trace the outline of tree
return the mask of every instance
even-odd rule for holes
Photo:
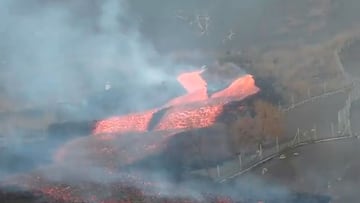
[[[258,100],[256,101],[255,102],[255,125],[258,132],[258,137],[262,140],[271,137],[279,137],[283,135],[284,133],[284,117],[282,112],[276,107],[270,103],[262,100]]]
[[[245,117],[237,120],[230,124],[228,128],[229,132],[228,133],[229,139],[228,139],[231,150],[234,154],[239,154],[243,152],[249,151],[249,147],[250,149],[256,142],[256,136],[255,119],[254,119],[250,117]]]
[[[276,107],[270,103],[262,100],[257,100],[254,104],[255,117],[244,117],[237,120],[232,123],[230,123],[228,128],[229,144],[233,153],[236,154],[253,150],[254,147],[263,143],[265,139],[279,137],[284,134],[284,122],[283,113]]]

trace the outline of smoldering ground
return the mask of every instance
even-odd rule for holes
[[[55,185],[60,195],[63,187],[67,190],[71,188],[84,200],[88,200],[89,194],[101,196],[108,198],[114,198],[115,193],[109,191],[116,189],[120,185],[125,185],[142,190],[144,194],[175,198],[187,198],[199,200],[203,200],[203,194],[222,195],[238,200],[251,199],[283,199],[289,197],[290,193],[284,188],[273,185],[271,187],[255,177],[243,182],[238,182],[223,185],[214,183],[212,180],[200,179],[197,177],[187,178],[179,182],[174,182],[170,175],[161,169],[163,163],[157,163],[161,166],[155,170],[145,167],[137,167],[127,170],[125,166],[117,169],[116,165],[120,164],[124,162],[124,156],[136,156],[136,150],[132,150],[130,154],[114,154],[110,151],[121,151],[123,148],[122,138],[109,141],[100,142],[91,137],[77,138],[77,140],[67,145],[68,151],[71,155],[62,160],[58,160],[56,164],[44,166],[23,175],[19,176],[10,177],[6,179],[6,183],[18,183],[28,189],[47,188]],[[96,185],[98,189],[89,191],[89,185]],[[115,163],[115,169],[111,166]],[[142,147],[140,142],[137,144]]]

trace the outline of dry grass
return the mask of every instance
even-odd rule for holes
[[[268,102],[261,100],[257,100],[254,104],[254,108],[256,115],[254,118],[248,117],[241,118],[238,120],[228,125],[228,133],[230,146],[233,153],[240,153],[240,149],[243,152],[251,151],[250,149],[254,148],[258,144],[270,139],[275,140],[276,137],[280,137],[284,136],[285,129],[284,114],[275,106]]]
[[[226,56],[220,58],[220,62],[233,62],[243,67],[242,63],[247,60],[251,60],[251,67],[247,69],[258,77],[271,78],[275,78],[275,88],[282,93],[286,101],[290,104],[292,97],[295,101],[300,101],[312,96],[321,94],[325,91],[330,91],[338,89],[347,84],[343,73],[334,55],[360,37],[360,29],[354,29],[343,32],[332,39],[322,43],[306,45],[284,46],[278,47],[268,50],[254,49],[247,54]]]

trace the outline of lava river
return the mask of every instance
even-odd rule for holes
[[[95,126],[93,133],[96,137],[103,134],[110,134],[114,133],[119,134],[131,132],[142,132],[157,131],[177,129],[185,130],[190,129],[208,127],[212,125],[216,122],[216,118],[223,112],[223,106],[234,101],[240,101],[247,97],[257,93],[259,89],[256,85],[252,75],[245,75],[240,77],[235,80],[227,87],[209,95],[206,82],[201,77],[201,71],[195,71],[197,72],[186,73],[179,76],[178,80],[189,93],[173,99],[160,108],[148,110],[148,111],[113,117],[98,121]]]

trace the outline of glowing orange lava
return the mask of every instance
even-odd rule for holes
[[[210,97],[213,98],[224,98],[229,100],[241,100],[248,96],[252,95],[258,92],[259,88],[255,85],[255,81],[252,75],[246,75],[244,76],[239,78],[232,82],[228,87],[221,91],[215,93]]]
[[[111,182],[107,182],[79,181],[54,181],[40,174],[35,177],[34,175],[28,175],[20,179],[14,181],[18,182],[16,186],[23,186],[29,191],[39,196],[39,202],[77,203],[130,203],[141,202],[156,203],[160,202],[175,203],[206,203],[210,202],[219,203],[231,203],[235,202],[229,197],[199,192],[202,198],[198,199],[190,195],[181,197],[176,195],[172,196],[162,195],[161,192],[163,183],[158,181],[153,181],[145,180],[140,176],[130,174],[127,176],[121,176],[121,178]],[[189,189],[182,187],[176,187],[177,191],[187,195]],[[29,201],[33,202],[30,198]]]
[[[214,124],[217,116],[221,114],[223,109],[223,105],[219,104],[205,104],[207,105],[195,106],[191,106],[189,105],[185,106],[181,106],[175,107],[169,110],[164,116],[161,121],[155,129],[156,130],[179,129],[186,129],[199,128],[208,127]]]
[[[187,129],[208,127],[214,124],[217,118],[223,111],[223,105],[232,101],[239,101],[249,96],[257,93],[259,89],[256,85],[252,75],[246,75],[238,78],[234,81],[226,88],[209,96],[207,94],[207,85],[200,75],[203,71],[199,71],[181,74],[178,78],[178,80],[188,92],[188,94],[172,99],[160,109],[169,108],[160,119],[157,124],[152,130],[159,131],[157,130]],[[97,122],[94,129],[93,134],[97,135],[102,134],[137,132],[147,132],[149,124],[154,115],[159,109],[153,109],[148,111],[140,113],[136,113],[110,118]]]
[[[147,126],[153,115],[157,110],[153,109],[145,112],[129,114],[125,116],[118,116],[99,121],[96,123],[95,128],[93,132],[94,134],[122,132],[122,133],[131,132],[146,132],[147,130]]]
[[[186,73],[181,74],[176,78],[189,93],[194,92],[198,90],[204,89],[206,90],[207,83],[206,82],[201,76],[200,74],[204,72],[204,70],[199,70],[201,71],[197,71]]]
[[[165,106],[175,106],[183,104],[188,103],[199,101],[203,101],[207,99],[208,99],[207,90],[207,84],[205,80],[204,81],[200,74],[205,70],[200,70],[202,71],[198,71],[180,74],[177,78],[178,82],[187,90],[188,94],[181,96],[175,98],[169,101]]]
[[[204,101],[208,99],[208,95],[207,94],[206,89],[200,89],[194,92],[189,93],[185,95],[177,97],[169,101],[165,106],[168,107],[176,106],[188,103],[198,102],[200,101]]]

